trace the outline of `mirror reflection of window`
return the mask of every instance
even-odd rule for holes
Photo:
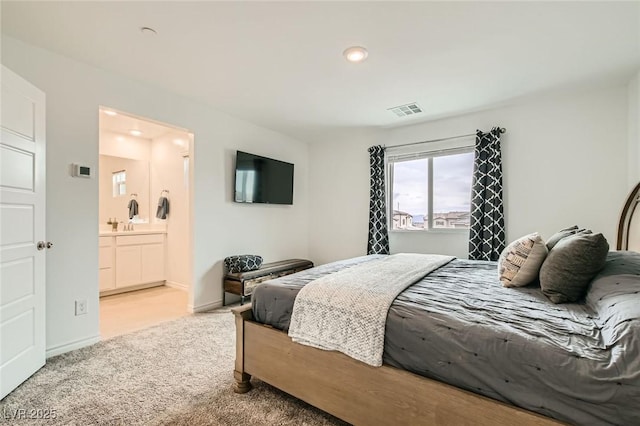
[[[236,193],[242,194],[242,201],[254,201],[254,190],[256,183],[256,177],[255,170],[238,170],[238,174],[236,184]]]
[[[126,173],[125,169],[120,171],[114,172],[112,173],[113,193],[113,197],[118,197],[126,195]]]

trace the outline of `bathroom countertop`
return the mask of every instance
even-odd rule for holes
[[[98,233],[100,237],[118,236],[127,235],[132,235],[155,234],[167,234],[166,229],[140,229],[142,230],[125,231],[121,231],[121,230],[113,232],[114,231],[102,231]]]

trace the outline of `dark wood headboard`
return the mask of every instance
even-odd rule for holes
[[[638,205],[640,202],[640,182],[631,192],[627,199],[622,211],[618,227],[617,243],[616,248],[618,250],[629,250],[630,242],[631,240],[633,247],[640,245],[640,241],[637,241],[640,234],[640,228],[635,224],[639,218],[634,221],[634,214]]]

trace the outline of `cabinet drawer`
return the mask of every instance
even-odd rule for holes
[[[113,237],[99,237],[99,247],[109,247],[112,245],[113,241]]]
[[[118,246],[127,245],[136,245],[145,244],[164,243],[164,234],[144,234],[142,235],[120,236],[116,236],[116,243]]]
[[[99,247],[99,269],[107,268],[111,268],[113,265],[113,248],[109,246],[110,247]]]

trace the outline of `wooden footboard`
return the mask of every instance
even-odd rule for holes
[[[368,424],[491,425],[561,425],[555,420],[392,367],[387,366],[373,367],[337,352],[325,351],[293,343],[286,333],[253,321],[251,306],[246,305],[232,310],[236,320],[236,358],[234,375],[237,383],[236,392],[243,393],[251,389],[250,380],[253,376],[302,400],[352,424]]]
[[[252,386],[250,382],[251,375],[246,372],[244,363],[245,353],[244,343],[245,341],[245,325],[250,323],[253,318],[251,309],[252,305],[250,304],[231,309],[235,317],[236,335],[236,355],[234,373],[234,377],[236,381],[236,386],[233,390],[237,393],[245,393],[251,390]]]

